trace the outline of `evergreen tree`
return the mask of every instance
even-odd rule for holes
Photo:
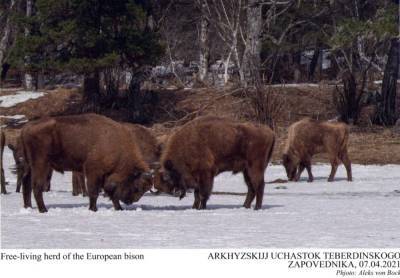
[[[155,64],[163,51],[157,34],[148,27],[146,15],[142,1],[134,0],[36,0],[34,15],[30,18],[20,17],[19,22],[21,28],[28,28],[31,32],[26,36],[19,36],[14,55],[14,63],[22,67],[23,66],[34,72],[42,70],[49,71],[68,71],[84,75],[84,93],[88,100],[96,103],[99,92],[99,73],[106,69],[117,67],[128,69],[135,73],[140,70],[142,66]]]

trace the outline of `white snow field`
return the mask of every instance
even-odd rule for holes
[[[49,212],[41,215],[36,209],[22,209],[22,195],[14,192],[16,177],[11,173],[9,167],[13,165],[12,153],[6,148],[5,157],[6,175],[9,194],[1,196],[1,248],[270,248],[365,248],[400,247],[400,165],[372,166],[353,165],[354,182],[350,183],[346,181],[344,167],[340,166],[335,182],[331,183],[325,182],[330,170],[329,165],[313,165],[315,183],[307,183],[305,175],[299,183],[275,184],[267,184],[264,197],[263,209],[259,211],[249,210],[242,208],[245,196],[229,195],[212,195],[205,211],[192,210],[193,192],[181,201],[175,197],[146,195],[137,203],[125,207],[125,211],[114,211],[108,198],[100,197],[98,201],[99,212],[89,212],[87,197],[73,197],[71,193],[71,173],[53,175],[51,192],[45,194],[44,198]],[[229,173],[223,173],[215,179],[214,191],[246,192],[246,187],[241,175],[234,176]],[[268,167],[266,174],[267,181],[285,177],[284,168],[278,165]]]
[[[17,91],[15,94],[0,96],[0,107],[4,107],[7,108],[12,107],[20,103],[26,102],[27,100],[32,99],[36,99],[41,97],[45,95],[46,94],[42,92],[28,91]]]

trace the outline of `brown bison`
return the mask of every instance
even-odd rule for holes
[[[3,163],[3,155],[5,143],[5,137],[4,132],[1,128],[0,133],[0,180],[1,190],[1,194],[5,194],[7,193],[6,188],[6,184],[4,172]]]
[[[147,164],[152,165],[158,161],[160,154],[160,148],[158,142],[156,138],[149,129],[143,126],[136,124],[124,123],[123,125],[129,129],[134,137],[133,140],[138,146],[142,156]],[[72,182],[73,188],[72,195],[77,196],[81,194],[86,197],[87,193],[85,183],[85,178],[83,173],[77,172],[72,172]]]
[[[89,209],[94,211],[98,210],[96,204],[101,187],[112,201],[116,210],[122,209],[119,201],[130,204],[139,200],[145,192],[149,190],[152,184],[152,177],[148,164],[144,161],[136,143],[130,131],[122,125],[108,118],[94,114],[85,114],[73,116],[63,116],[44,119],[28,124],[22,130],[21,138],[23,147],[25,164],[29,166],[29,171],[25,171],[23,179],[23,194],[25,207],[31,207],[31,194],[32,188],[39,212],[47,212],[43,199],[43,192],[46,188],[49,174],[53,169],[60,172],[69,171],[83,172],[86,178],[90,204]]]
[[[155,188],[160,191],[170,193],[181,191],[181,198],[185,195],[187,188],[193,188],[195,197],[193,208],[205,210],[207,202],[212,191],[213,180],[216,175],[225,171],[231,171],[236,174],[242,171],[248,190],[247,196],[243,207],[250,208],[252,202],[256,196],[255,209],[261,209],[264,189],[264,173],[272,154],[275,138],[273,131],[269,127],[247,123],[241,123],[225,118],[207,116],[198,118],[184,125],[170,136],[161,155],[161,168],[156,177]]]
[[[331,164],[331,172],[328,181],[333,181],[338,166],[341,160],[346,168],[348,181],[352,181],[351,163],[348,154],[347,148],[349,133],[349,129],[347,125],[343,123],[331,122],[318,122],[312,119],[306,118],[295,123],[290,126],[288,132],[288,137],[283,156],[283,163],[289,180],[298,181],[304,169],[307,169],[309,178],[308,181],[312,182],[314,178],[311,171],[311,160],[313,155],[319,153],[327,153]]]

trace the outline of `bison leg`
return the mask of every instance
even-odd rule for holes
[[[264,184],[264,169],[254,167],[247,170],[249,180],[253,189],[253,192],[255,192],[256,198],[256,204],[254,209],[256,210],[261,209],[263,199],[265,182]],[[245,201],[245,205],[249,205],[247,206],[250,207],[251,203],[254,198],[254,197],[250,195],[249,202],[246,198],[247,204]]]
[[[31,173],[29,169],[22,177],[22,184],[23,194],[24,208],[30,208],[32,207],[31,200],[32,187],[31,182]]]
[[[74,196],[78,196],[80,193],[79,183],[78,179],[77,172],[72,172],[72,195]]]
[[[200,177],[199,192],[200,200],[200,204],[198,207],[198,209],[206,209],[207,202],[211,193],[213,184],[213,177],[214,177],[211,171],[205,171],[205,173]]]
[[[343,152],[341,159],[346,169],[347,175],[347,177],[348,181],[352,181],[352,175],[351,162],[348,156],[347,150]]]
[[[254,189],[249,176],[248,175],[247,170],[244,170],[243,173],[244,178],[247,186],[248,188],[248,190],[245,201],[243,206],[246,208],[250,208],[251,204],[255,197],[255,189]]]
[[[256,192],[256,204],[254,208],[254,210],[258,210],[262,208],[262,204],[264,192],[265,183],[264,180],[264,171],[261,171],[259,170],[254,173],[250,173],[252,181],[252,182],[255,186]]]
[[[338,166],[338,162],[336,158],[331,160],[331,172],[328,179],[328,182],[332,182],[334,179]]]
[[[256,198],[256,204],[254,209],[257,210],[262,208],[262,204],[264,192],[264,190],[265,184],[263,179],[259,184],[257,191]]]
[[[211,193],[202,192],[204,193],[200,193],[200,204],[198,208],[199,209],[206,209],[207,202],[209,198],[210,194]]]
[[[48,189],[49,181],[50,173],[51,175],[51,170],[49,166],[44,164],[38,164],[40,165],[35,165],[35,167],[31,174],[32,174],[32,187],[35,199],[39,212],[43,213],[48,211],[44,203],[43,196],[43,191],[44,191]]]
[[[89,192],[89,210],[96,212],[97,210],[97,200],[98,196],[91,196]]]
[[[85,182],[85,178],[82,172],[81,174],[80,172],[79,177],[79,181],[80,189],[82,193],[82,196],[85,196],[83,197],[87,196],[87,192]]]
[[[87,196],[87,192],[85,184],[85,178],[82,172],[72,172],[72,181],[73,189],[72,194],[73,196],[77,196],[81,193],[83,197]]]
[[[301,175],[305,168],[305,164],[302,162],[301,162],[298,167],[298,168],[294,181],[296,182],[300,180]]]
[[[0,172],[1,178],[0,176],[1,190],[1,194],[5,194],[7,193],[5,183],[6,183],[5,180],[4,170],[2,166]]]
[[[196,188],[194,191],[194,194],[195,200],[192,207],[194,209],[199,209],[200,207],[200,196],[199,189]]]
[[[123,210],[118,199],[113,198],[112,200],[114,208],[116,211],[121,211]]]
[[[52,171],[51,169],[47,176],[46,186],[45,188],[45,192],[49,192],[51,189],[51,181],[52,175]]]
[[[305,164],[306,169],[308,173],[308,182],[313,182],[314,178],[311,170],[311,162],[309,161],[308,160]]]
[[[43,196],[43,192],[42,188],[39,187],[34,185],[33,191],[36,202],[37,203],[38,209],[40,213],[44,213],[47,212],[47,209],[44,203]]]
[[[17,179],[16,192],[18,193],[20,192],[22,183],[23,171],[19,166],[17,169]]]
[[[100,179],[97,177],[96,176],[87,174],[87,188],[89,199],[89,210],[96,211],[97,211],[97,200],[99,193],[99,189],[101,186],[101,179]]]

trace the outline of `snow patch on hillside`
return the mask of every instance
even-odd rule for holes
[[[14,94],[10,95],[0,96],[0,107],[8,108],[24,102],[31,99],[36,99],[41,97],[45,95],[46,94],[42,92],[28,91],[19,91]]]

